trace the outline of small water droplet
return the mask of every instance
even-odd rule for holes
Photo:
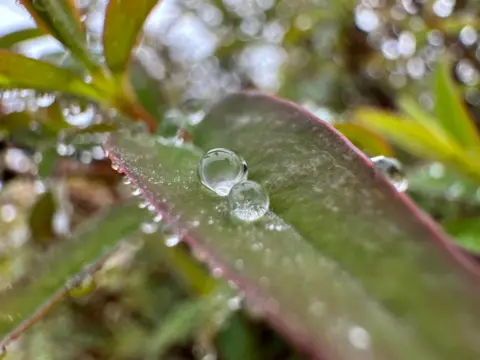
[[[94,277],[90,274],[86,274],[80,278],[76,277],[70,282],[67,284],[68,292],[71,297],[78,298],[90,294],[94,291],[96,287],[96,283]]]
[[[139,208],[143,209],[147,207],[148,206],[148,202],[144,201],[143,201],[139,203],[138,206]]]
[[[148,210],[151,212],[155,212],[156,210],[155,206],[153,204],[149,204],[147,207],[147,211]]]
[[[141,190],[139,188],[135,188],[132,192],[133,197],[134,196],[138,196],[141,195]]]
[[[157,214],[153,219],[154,222],[157,223],[161,222],[163,218],[164,217],[160,214]]]
[[[221,278],[223,275],[223,270],[219,267],[213,267],[212,270],[212,276],[215,278]]]
[[[230,310],[235,311],[239,310],[241,307],[242,297],[240,296],[235,296],[227,300],[227,305]]]
[[[228,200],[230,208],[231,215],[240,220],[250,222],[256,221],[265,215],[269,208],[269,196],[265,189],[259,184],[253,181],[244,181],[234,186],[231,190],[228,196]]]
[[[181,235],[178,231],[171,229],[167,227],[168,228],[164,228],[163,234],[164,236],[164,242],[167,247],[174,247],[178,245],[181,241]]]
[[[141,231],[145,234],[151,234],[155,233],[158,229],[158,225],[154,223],[148,223],[146,222],[141,224]]]
[[[348,331],[348,338],[351,344],[355,347],[359,349],[368,349],[370,345],[370,336],[368,332],[363,328],[359,326],[352,326]]]
[[[123,182],[126,186],[127,185],[131,184],[131,179],[127,178],[129,177],[125,177],[123,178]]]
[[[47,107],[51,105],[52,105],[55,100],[55,96],[53,94],[45,93],[41,93],[36,96],[36,104],[40,107]]]
[[[111,168],[115,171],[120,172],[120,168],[119,168],[118,164],[117,164],[113,162],[111,164]]]
[[[203,185],[217,194],[222,197],[227,196],[234,185],[246,180],[248,173],[247,166],[244,160],[235,153],[230,150],[221,148],[217,148],[209,151],[202,157],[198,165],[198,175]]]
[[[383,156],[377,156],[370,159],[375,166],[389,181],[399,192],[405,192],[408,186],[408,181],[400,163],[396,159]]]

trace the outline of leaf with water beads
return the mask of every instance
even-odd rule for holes
[[[480,320],[480,314],[475,304],[480,294],[472,287],[462,267],[478,276],[476,264],[463,254],[408,199],[397,192],[372,167],[369,161],[328,125],[294,104],[254,93],[231,95],[213,108],[199,126],[194,135],[197,143],[205,149],[225,146],[243,156],[249,166],[249,177],[263,184],[269,193],[271,208],[286,222],[295,228],[305,241],[337,264],[353,278],[371,299],[376,299],[386,312],[405,321],[421,335],[418,340],[437,358],[446,359],[459,355],[452,348],[462,352],[462,358],[473,359],[478,356],[478,349],[471,341],[459,334],[466,332],[479,334],[480,329],[477,324],[472,327],[461,320],[466,316]],[[439,299],[434,309],[429,305],[432,298]],[[409,284],[408,295],[402,287],[405,283]],[[401,358],[405,355],[396,354],[391,358]],[[457,333],[452,335],[452,328],[458,328]],[[369,331],[372,341],[376,337]],[[435,284],[430,281],[432,277],[436,279]]]
[[[461,337],[460,333],[480,334],[476,323],[463,323],[463,317],[480,317],[474,306],[478,294],[448,256],[427,239],[437,239],[468,267],[474,265],[460,255],[434,227],[376,171],[373,166],[333,130],[291,104],[253,95],[234,95],[218,105],[201,124],[197,138],[205,149],[222,147],[232,149],[246,158],[253,179],[265,186],[270,196],[271,207],[280,217],[270,211],[257,223],[231,222],[226,201],[203,188],[196,175],[196,168],[203,152],[191,146],[172,145],[147,135],[114,134],[105,146],[114,166],[126,174],[168,224],[185,234],[184,239],[212,269],[212,275],[227,278],[244,292],[248,302],[255,304],[277,329],[298,346],[316,357],[351,359],[365,358],[374,359],[449,359],[452,345],[466,359],[475,359],[478,354],[473,339]],[[409,283],[415,296],[400,286]],[[432,297],[437,299],[438,307],[429,306]],[[456,328],[458,336],[449,331]]]

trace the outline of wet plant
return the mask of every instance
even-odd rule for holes
[[[0,109],[4,187],[0,194],[0,214],[5,230],[0,279],[0,346],[8,358],[45,354],[52,358],[131,358],[264,359],[478,359],[480,324],[478,277],[480,273],[475,255],[480,249],[478,222],[480,203],[478,158],[480,145],[473,106],[477,39],[475,25],[448,2],[374,2],[269,1],[235,2],[128,0],[94,1],[20,0],[38,26],[0,37]],[[55,38],[63,50],[37,58],[22,53],[22,42],[45,37]],[[175,20],[148,21],[162,8]],[[188,42],[199,33],[204,35],[203,47]],[[291,100],[252,91],[252,87],[276,93]],[[152,37],[151,28],[165,32],[165,38]],[[78,332],[85,336],[80,342],[70,340]],[[54,343],[69,343],[64,349],[55,348]],[[452,79],[452,73],[461,81],[464,90]],[[351,44],[365,44],[359,52]],[[458,29],[458,44],[451,38]]]

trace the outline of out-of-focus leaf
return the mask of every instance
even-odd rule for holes
[[[421,123],[399,117],[392,113],[371,108],[359,108],[355,113],[355,118],[358,123],[381,134],[400,147],[421,158],[432,160],[439,160],[456,167],[466,174],[470,174],[480,179],[480,166],[477,164],[465,153],[457,142],[450,138],[442,131],[435,132],[432,128],[426,126]]]
[[[340,359],[450,359],[454,356],[469,360],[478,359],[477,338],[480,334],[480,315],[478,307],[478,291],[466,276],[465,267],[477,273],[476,264],[436,229],[435,225],[404,196],[398,193],[361,153],[354,149],[331,127],[292,103],[249,93],[229,96],[214,108],[198,127],[194,137],[204,150],[220,147],[231,148],[247,160],[250,178],[263,184],[270,195],[271,212],[255,224],[231,220],[226,199],[217,197],[202,187],[197,178],[196,169],[203,152],[188,145],[181,147],[165,144],[147,135],[113,134],[105,146],[111,159],[142,192],[170,226],[178,228],[190,246],[200,251],[214,273],[234,282],[250,301],[259,307],[269,321],[294,343],[317,358]],[[362,341],[351,340],[361,333]],[[409,283],[409,292],[403,287]]]
[[[404,95],[399,97],[398,102],[399,107],[410,117],[409,120],[419,123],[429,129],[433,132],[437,133],[443,130],[440,123],[435,117],[427,112],[422,108],[419,105],[413,98],[409,96]],[[442,138],[449,135],[442,134]]]
[[[474,218],[470,219],[462,219],[453,221],[449,221],[444,223],[443,224],[447,231],[455,238],[455,242],[462,247],[467,250],[475,254],[480,255],[480,218]]]
[[[191,257],[187,255],[183,249],[175,248],[170,248],[163,252],[167,259],[167,261],[171,263],[173,270],[181,279],[180,280],[185,283],[188,287],[198,294],[203,295],[210,294],[214,288],[218,287],[218,281],[209,276],[204,269],[205,268],[199,266],[199,264],[195,263]]]
[[[57,163],[61,156],[58,153],[56,147],[52,146],[47,146],[42,149],[41,154],[42,157],[40,162],[38,165],[38,170],[37,174],[40,179],[46,179],[51,176]]]
[[[148,111],[158,119],[161,119],[168,106],[166,96],[161,89],[161,84],[150,76],[146,71],[143,65],[138,61],[133,61],[130,68],[130,80],[138,99],[142,105]]]
[[[13,32],[0,37],[0,49],[8,49],[14,45],[21,42],[28,40],[34,39],[41,36],[45,35],[45,32],[37,28],[27,28],[29,29],[24,29]]]
[[[160,0],[110,0],[107,9],[103,35],[104,53],[106,62],[111,71],[115,74],[125,74],[132,51],[135,45],[144,22],[150,12]]]
[[[435,114],[444,130],[448,133],[460,144],[465,148],[480,148],[480,137],[477,132],[474,122],[468,112],[463,99],[458,92],[456,87],[449,73],[449,69],[445,63],[441,61],[437,66],[435,73]]]
[[[4,115],[0,115],[0,129],[5,130],[9,132],[19,129],[24,129],[29,127],[33,119],[30,113],[26,112],[15,112],[8,114]]]
[[[52,192],[48,191],[41,195],[32,209],[29,220],[30,229],[33,240],[42,245],[46,245],[54,240],[55,236],[53,228],[53,218],[55,211],[55,200]]]
[[[76,10],[73,0],[20,0],[23,5],[33,17],[38,27],[49,33],[58,40],[84,63],[90,70],[97,70],[99,67],[92,58],[87,49],[86,36],[78,13]]]
[[[443,32],[448,35],[457,36],[462,29],[467,26],[471,26],[477,30],[480,30],[480,21],[474,13],[468,14],[461,12],[457,12],[451,16],[442,19],[438,19],[438,28]]]
[[[3,347],[22,333],[24,329],[43,316],[51,307],[54,303],[62,299],[67,291],[66,282],[81,271],[91,272],[95,270],[95,263],[101,262],[110,251],[119,243],[137,231],[146,214],[143,210],[139,209],[136,203],[126,203],[114,207],[97,216],[83,225],[67,240],[51,248],[49,252],[40,259],[38,268],[30,271],[27,279],[0,293],[0,347]]]
[[[0,50],[0,88],[12,89],[19,88],[23,88],[34,89],[44,91],[59,91],[93,99],[99,101],[103,99],[102,95],[94,88],[90,85],[85,83],[81,78],[69,70],[58,68],[51,64],[44,62],[28,58],[21,55],[12,53],[4,50]]]
[[[449,200],[454,200],[468,204],[475,205],[480,205],[480,183],[477,183],[454,172],[450,169],[446,168],[440,163],[433,164],[412,169],[407,173],[409,182],[409,190],[422,194],[429,197],[442,198]]]
[[[158,328],[152,336],[152,340],[148,347],[149,360],[158,359],[168,348],[174,344],[180,343],[187,340],[193,336],[195,332],[200,326],[206,310],[207,304],[205,299],[200,299],[196,300],[186,301],[180,304],[169,313],[164,321]]]
[[[237,313],[230,317],[228,323],[223,331],[219,333],[218,343],[219,351],[222,359],[229,360],[243,360],[247,359],[252,360],[260,360],[261,356],[259,350],[259,345],[252,332],[248,327],[244,317]]]
[[[45,130],[52,134],[56,135],[60,131],[65,129],[71,127],[71,125],[67,123],[63,114],[62,107],[58,100],[53,102],[50,106],[40,109],[37,113],[37,118],[44,126]]]
[[[360,126],[356,124],[348,123],[338,123],[340,124],[335,124],[335,128],[348,138],[353,143],[364,151],[372,155],[378,155],[393,156],[393,150],[389,144],[380,136],[376,133],[364,127]]]

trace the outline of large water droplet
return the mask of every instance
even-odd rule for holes
[[[198,165],[198,174],[201,181],[204,186],[213,191],[218,195],[223,197],[228,195],[233,186],[245,180],[246,180],[248,173],[247,166],[244,160],[235,153],[227,149],[217,148],[209,151],[203,156]]]
[[[383,156],[377,156],[370,159],[377,169],[384,174],[384,175],[389,181],[399,192],[403,192],[407,189],[408,185],[408,181],[400,163],[395,159]]]
[[[253,181],[244,181],[233,186],[228,196],[228,200],[232,216],[243,221],[252,222],[257,220],[266,214],[269,208],[269,196],[265,189],[259,184]]]

